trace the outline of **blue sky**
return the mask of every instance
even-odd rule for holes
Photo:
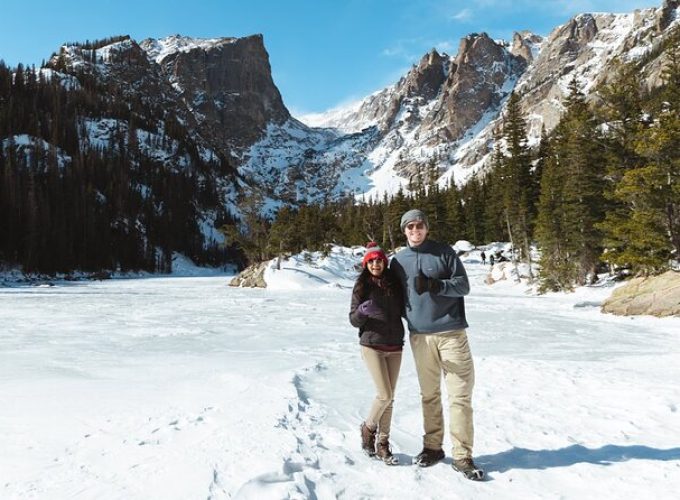
[[[157,1],[105,0],[101,1],[3,0],[1,8],[0,58],[13,67],[18,63],[39,65],[65,42],[100,39],[115,35],[128,34],[138,41],[178,34],[202,38],[240,36],[262,33],[270,58],[274,79],[288,108],[295,114],[318,112],[361,98],[394,82],[433,47],[452,55],[456,53],[460,38],[471,32],[486,32],[494,38],[511,39],[512,32],[527,29],[544,36],[578,12],[629,12],[634,9],[660,6],[663,0],[317,0],[169,0]]]

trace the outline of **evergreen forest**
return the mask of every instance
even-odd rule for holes
[[[94,272],[141,270],[164,272],[169,270],[172,252],[182,252],[198,263],[217,264],[234,257],[236,250],[222,247],[215,242],[205,242],[198,225],[200,211],[211,211],[219,225],[233,221],[224,210],[213,179],[215,173],[226,178],[232,176],[231,166],[223,159],[204,160],[171,113],[151,109],[143,103],[121,100],[87,74],[79,75],[81,85],[71,88],[56,80],[47,79],[44,72],[20,65],[13,70],[0,62],[0,263],[20,266],[25,272],[50,274],[77,271]],[[113,129],[105,141],[90,141],[90,126],[105,116]],[[174,151],[184,165],[180,168],[144,152],[159,149]]]

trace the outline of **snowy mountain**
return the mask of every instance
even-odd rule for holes
[[[434,162],[438,164],[448,158],[456,145],[467,136],[472,137],[477,129],[498,113],[501,104],[527,65],[527,61],[523,56],[513,54],[508,45],[491,40],[486,34],[474,34],[462,39],[457,57],[441,56],[435,49],[423,56],[420,62],[394,85],[372,95],[349,109],[332,111],[326,121],[319,117],[312,117],[311,123],[331,128],[340,134],[325,150],[316,152],[315,163],[324,163],[323,156],[330,152],[336,158],[339,151],[352,147],[351,161],[344,163],[344,169],[336,185],[357,195],[379,195],[386,191],[392,193],[408,183],[421,166]],[[257,169],[257,160],[249,159],[247,164],[250,169]]]
[[[663,7],[640,10],[626,14],[614,14],[606,13],[578,15],[565,24],[554,29],[538,48],[538,54],[517,82],[515,89],[521,96],[521,107],[527,119],[529,139],[534,144],[539,142],[542,128],[549,132],[556,126],[563,108],[562,103],[568,94],[568,85],[574,78],[588,99],[597,99],[597,87],[612,75],[614,65],[619,61],[626,62],[648,58],[641,75],[643,84],[650,88],[658,87],[661,83],[660,75],[667,53],[653,53],[680,24],[680,3],[676,0],[665,0]],[[499,124],[498,119],[494,119],[457,153],[458,165],[464,168],[474,167],[487,158],[490,151],[488,144],[492,141],[493,131]]]
[[[458,54],[452,57],[431,51],[396,84],[346,108],[331,110],[326,116],[312,115],[307,122],[317,127],[324,126],[343,132],[359,132],[376,128],[380,135],[369,151],[356,151],[365,161],[363,170],[369,181],[357,187],[360,193],[377,194],[394,191],[420,169],[433,163],[439,170],[441,184],[452,178],[461,185],[475,172],[485,167],[493,146],[493,131],[498,127],[504,101],[512,89],[520,93],[522,110],[528,119],[530,139],[534,145],[539,140],[542,126],[549,132],[557,124],[569,82],[575,78],[583,92],[590,98],[596,98],[596,87],[606,79],[617,60],[645,59],[643,81],[650,89],[660,85],[660,72],[665,60],[665,52],[657,50],[680,22],[678,0],[666,0],[662,6],[623,14],[581,14],[553,30],[545,39],[529,32],[517,32],[511,43],[491,40],[485,35],[470,35],[461,41]]]
[[[138,43],[127,38],[89,51],[77,46],[65,46],[48,63],[49,78],[60,78],[64,85],[82,85],[83,73],[91,76],[114,97],[145,106],[145,121],[155,128],[172,114],[205,158],[223,157],[236,169],[238,181],[233,188],[258,189],[265,195],[270,211],[283,204],[326,201],[349,193],[363,197],[395,192],[426,167],[436,167],[442,184],[453,180],[462,185],[473,172],[484,169],[493,145],[493,134],[509,93],[515,89],[522,95],[521,106],[528,119],[530,139],[535,145],[543,127],[549,132],[557,123],[568,84],[573,78],[591,98],[616,61],[647,57],[644,73],[645,84],[657,87],[665,52],[648,57],[680,22],[678,0],[666,0],[662,6],[623,14],[580,14],[544,38],[526,31],[517,32],[511,41],[493,40],[485,33],[471,34],[462,39],[454,56],[431,50],[396,83],[346,107],[297,119],[291,117],[272,79],[263,37],[196,39],[177,35],[158,40],[148,39]],[[231,212],[238,212],[230,181],[222,184]]]

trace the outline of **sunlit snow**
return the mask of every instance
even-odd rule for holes
[[[188,262],[175,269],[181,276],[0,288],[0,498],[184,499],[385,498],[393,499],[510,498],[673,498],[680,489],[680,341],[680,319],[628,318],[600,314],[598,304],[612,288],[584,288],[571,295],[534,296],[525,287],[506,280],[489,287],[482,282],[488,270],[474,250],[465,258],[473,289],[466,302],[471,344],[478,374],[474,396],[477,460],[489,473],[486,483],[469,482],[450,468],[450,443],[446,437],[444,462],[423,470],[410,463],[420,450],[422,429],[418,385],[408,345],[396,394],[392,441],[402,465],[389,467],[360,453],[358,429],[373,396],[373,387],[359,354],[356,331],[347,321],[350,293],[362,249],[334,248],[330,255],[302,254],[267,269],[268,290],[227,287],[229,275],[194,277]]]

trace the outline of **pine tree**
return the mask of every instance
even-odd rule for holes
[[[504,211],[505,205],[503,180],[504,156],[501,148],[502,142],[502,135],[500,127],[494,134],[494,146],[490,171],[484,178],[482,184],[482,190],[484,193],[484,215],[482,223],[483,231],[483,240],[487,242],[498,241],[507,241],[508,238],[507,229],[504,219]]]
[[[680,253],[680,111],[680,48],[671,46],[668,52],[668,62],[662,73],[664,84],[657,99],[646,101],[652,105],[651,118],[643,118],[643,97],[637,77],[638,71],[635,65],[622,66],[617,78],[605,93],[607,110],[613,110],[608,117],[612,123],[609,139],[613,145],[608,175],[610,186],[607,193],[612,202],[612,208],[601,226],[605,234],[606,251],[602,257],[613,266],[628,268],[635,274],[648,274],[658,272],[668,267],[670,258]]]
[[[461,191],[463,201],[466,239],[475,244],[483,243],[484,232],[483,227],[485,198],[484,196],[482,184],[476,174],[470,178]]]
[[[543,293],[550,291],[563,291],[572,290],[576,279],[576,264],[564,242],[564,231],[565,221],[563,189],[567,172],[560,163],[560,158],[552,152],[551,139],[545,138],[542,144],[544,160],[540,189],[536,227],[536,238],[540,251],[539,291]],[[555,135],[559,137],[559,128]]]
[[[449,239],[451,241],[461,240],[465,238],[465,225],[466,223],[461,194],[452,177],[448,189],[443,193],[445,202],[445,218],[444,225],[446,234],[451,235]]]
[[[570,84],[570,94],[566,100],[566,112],[559,124],[563,125],[561,136],[556,142],[555,151],[567,173],[564,184],[563,199],[565,217],[563,226],[565,243],[571,258],[576,259],[577,267],[576,283],[582,285],[594,278],[602,249],[602,236],[596,225],[603,220],[605,208],[603,197],[604,157],[602,141],[594,116],[578,87],[575,79]]]
[[[400,224],[401,218],[404,213],[411,208],[411,202],[405,195],[401,186],[397,192],[388,203],[387,209],[385,213],[385,225],[387,229],[388,242],[388,248],[394,249],[403,244],[404,240],[404,236],[401,231]]]
[[[662,99],[654,121],[646,128],[641,131],[635,145],[635,150],[642,158],[642,166],[626,171],[616,190],[616,196],[632,205],[631,217],[621,229],[627,230],[631,244],[619,258],[628,260],[635,270],[646,274],[660,271],[668,267],[671,256],[680,257],[680,100],[680,48],[669,51],[669,61],[663,72],[665,87],[662,93]]]
[[[608,125],[605,138],[606,150],[606,182],[604,188],[604,195],[608,202],[605,218],[598,226],[603,232],[605,252],[601,257],[612,266],[628,266],[630,252],[637,252],[633,248],[632,234],[627,228],[631,221],[632,203],[626,201],[618,191],[621,182],[626,173],[640,166],[642,160],[635,150],[636,138],[643,128],[643,114],[639,71],[635,64],[627,64],[617,63],[616,75],[601,91],[603,103],[600,108],[601,118]]]
[[[264,200],[262,193],[256,190],[241,193],[239,205],[243,214],[239,225],[224,225],[220,229],[228,241],[237,244],[247,258],[245,265],[264,261],[271,257],[269,239],[269,223],[262,215]]]
[[[596,225],[603,220],[605,207],[603,201],[604,156],[602,142],[592,113],[578,87],[575,79],[570,84],[570,93],[565,102],[565,112],[553,133],[549,153],[542,173],[541,192],[538,217],[537,237],[542,255],[540,277],[542,290],[571,290],[575,284],[581,285],[594,278],[601,250],[601,235]]]
[[[510,239],[513,245],[513,262],[515,262],[515,252],[520,250],[522,259],[529,264],[529,278],[534,279],[531,267],[530,241],[534,214],[532,194],[535,190],[531,173],[532,168],[526,131],[526,124],[519,105],[520,97],[513,91],[508,102],[506,114],[503,121],[503,135],[506,145],[508,154],[500,159],[500,170],[503,181],[502,187],[503,193],[504,216]]]

